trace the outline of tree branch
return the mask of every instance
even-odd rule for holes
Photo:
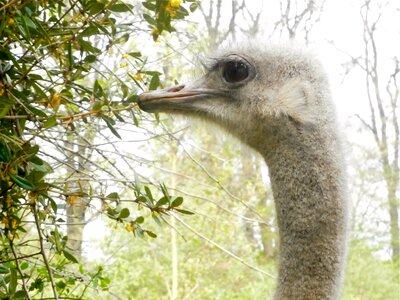
[[[275,279],[275,276],[259,268],[248,263],[244,260],[233,253],[226,249],[222,246],[214,241],[208,238],[196,230],[195,229],[185,222],[175,214],[171,213],[172,216],[185,227],[189,230],[194,233],[202,239],[216,247],[220,250],[249,268],[269,277]]]

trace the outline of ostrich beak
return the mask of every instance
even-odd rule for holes
[[[149,112],[162,112],[185,111],[192,111],[200,108],[198,104],[202,100],[213,97],[219,94],[214,90],[202,88],[200,84],[192,84],[188,85],[179,85],[164,89],[145,92],[139,95],[138,102],[139,107],[144,111]]]

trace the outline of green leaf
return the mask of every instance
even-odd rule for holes
[[[142,216],[140,216],[136,218],[134,222],[140,224],[142,224],[144,221],[144,217]]]
[[[29,263],[25,261],[23,261],[20,265],[21,270],[24,270],[28,268],[29,267]]]
[[[156,22],[152,17],[147,14],[143,14],[144,19],[151,25],[156,26]]]
[[[117,12],[126,12],[131,11],[131,10],[133,7],[134,6],[129,4],[123,3],[118,3],[113,5],[108,8],[110,11]]]
[[[118,217],[118,218],[123,219],[129,217],[130,213],[129,209],[127,208],[123,208],[120,213]]]
[[[54,172],[51,166],[51,165],[41,159],[35,155],[36,156],[32,156],[32,157],[30,160],[31,165],[34,171],[40,172],[45,174]]]
[[[97,101],[93,103],[91,110],[94,112],[99,112],[102,108],[102,107],[106,105],[107,104],[103,101]]]
[[[82,1],[83,6],[85,10],[88,10],[90,15],[95,15],[99,13],[105,8],[105,4],[99,1],[93,0],[91,1]],[[87,5],[84,5],[85,4]]]
[[[171,198],[168,192],[168,190],[165,184],[163,183],[161,184],[160,185],[161,190],[163,194],[163,195],[169,199]]]
[[[110,36],[110,34],[107,28],[96,22],[91,22],[91,25],[96,27],[105,34],[105,35]],[[112,23],[106,23],[109,25]]]
[[[149,200],[151,200],[152,204],[154,202],[154,198],[153,197],[150,189],[146,186],[145,187],[144,186],[145,192]]]
[[[62,251],[65,257],[65,258],[74,263],[78,263],[78,261],[72,253],[65,249]]]
[[[117,137],[117,138],[122,139],[118,132],[116,130],[113,126],[113,121],[114,120],[110,119],[103,117],[103,119],[106,123],[111,132]]]
[[[157,216],[152,216],[153,220],[160,226],[162,226],[162,224],[160,220]]]
[[[157,202],[155,206],[158,207],[169,203],[169,199],[168,198],[164,196],[165,197],[163,197],[159,200]]]
[[[94,55],[87,55],[84,60],[84,61],[88,63],[92,63],[96,61],[97,61],[97,57]]]
[[[93,26],[89,26],[80,33],[80,36],[90,36],[94,35],[99,34],[99,31],[97,27]]]
[[[136,201],[144,203],[148,202],[147,201],[146,197],[142,196],[138,196],[140,197],[137,197]]]
[[[149,90],[153,90],[157,89],[160,85],[160,79],[158,75],[154,75],[151,80],[149,86]]]
[[[134,233],[135,237],[136,235],[140,237],[144,237],[144,233],[141,227],[138,226],[135,230]]]
[[[29,18],[27,16],[23,16],[24,21],[27,26],[31,28],[36,30],[37,28],[37,27],[33,21]]]
[[[81,47],[82,50],[93,53],[97,54],[101,54],[102,51],[99,49],[93,46],[90,42],[84,41],[85,40],[81,39],[82,38],[78,39],[78,43]]]
[[[60,253],[61,251],[61,239],[57,226],[54,227],[54,231],[52,231],[52,233],[54,237],[54,245],[55,243],[57,253]]]
[[[65,282],[63,281],[58,281],[56,284],[57,289],[61,290],[65,288],[67,286]]]
[[[161,73],[157,71],[142,71],[142,73],[152,76],[161,75]]]
[[[37,154],[39,150],[39,146],[37,145],[27,144],[24,147],[25,152],[26,150],[26,154],[35,155]]]
[[[18,278],[16,269],[10,269],[10,277],[9,290],[9,294],[13,295],[15,293],[17,285],[17,280]]]
[[[24,290],[20,290],[18,291],[14,294],[13,299],[18,300],[23,300],[27,299],[26,294],[26,292]]]
[[[9,272],[9,268],[2,264],[1,266],[0,264],[0,274],[7,274]]]
[[[181,6],[177,9],[177,13],[175,18],[178,19],[182,19],[190,14],[189,13],[184,7]]]
[[[0,118],[6,116],[9,111],[13,105],[14,103],[13,101],[6,97],[2,96],[0,96]]]
[[[32,106],[33,105],[26,104],[25,105],[31,113],[32,113],[37,116],[41,117],[46,118],[48,117],[45,112]]]
[[[137,94],[133,94],[129,96],[128,97],[126,100],[126,102],[132,103],[136,103],[138,99],[138,95]]]
[[[31,82],[32,87],[34,88],[35,92],[37,95],[38,96],[43,98],[43,99],[47,98],[47,96],[45,92],[44,93],[43,89],[38,86],[35,82]]]
[[[34,190],[35,188],[35,186],[30,182],[24,178],[18,175],[10,174],[9,176],[12,182],[13,182],[22,188],[28,190]]]
[[[57,119],[53,116],[49,118],[43,123],[43,127],[46,128],[50,128],[55,126],[56,124],[57,126]]]
[[[178,197],[171,203],[171,207],[176,207],[180,206],[183,202],[183,198],[182,197]]]
[[[111,193],[106,196],[107,200],[118,201],[120,198],[118,193],[114,192]]]
[[[10,262],[5,262],[3,265],[6,267],[10,269],[15,269],[16,267],[14,263],[9,261]]]
[[[52,209],[55,214],[57,213],[57,204],[54,199],[53,199],[47,195],[48,200],[49,198],[50,204],[50,205]]]
[[[127,33],[126,33],[121,36],[117,38],[112,42],[115,44],[121,44],[127,42],[129,40],[129,36],[131,36]]]
[[[142,2],[142,5],[146,8],[152,11],[155,11],[156,9],[156,5],[152,3],[146,2]]]
[[[191,4],[190,7],[189,6],[191,12],[193,13],[198,7],[198,4],[199,3],[195,2]]]
[[[141,52],[130,52],[127,54],[135,58],[138,58],[142,56]]]
[[[96,98],[100,98],[105,95],[103,90],[98,80],[97,79],[94,83],[93,91]]]
[[[107,212],[107,213],[109,216],[110,217],[114,218],[115,220],[115,216],[119,213],[118,212],[115,208],[108,207]]]
[[[6,142],[0,140],[0,161],[4,162],[8,162],[9,161],[11,157],[11,153],[9,148]]]
[[[145,230],[146,234],[152,238],[157,238],[157,235],[151,231],[147,230]]]
[[[41,75],[33,73],[30,73],[28,76],[29,79],[34,80],[43,80],[43,77]]]
[[[187,210],[181,209],[174,209],[177,211],[183,214],[191,215],[195,214],[192,212]]]

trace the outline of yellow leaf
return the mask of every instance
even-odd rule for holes
[[[132,232],[135,228],[134,224],[131,222],[130,222],[125,225],[125,229],[129,232]]]
[[[143,79],[142,75],[138,72],[138,74],[137,72],[134,76],[134,79],[138,81],[142,81]]]
[[[10,195],[8,194],[7,193],[6,202],[6,207],[9,208],[12,206],[12,199]]]
[[[66,201],[68,204],[73,205],[75,204],[77,199],[78,199],[78,196],[74,195],[70,196],[69,196]]]
[[[170,0],[170,6],[176,8],[180,6],[181,2],[181,0]]]
[[[31,204],[35,204],[37,197],[37,193],[33,192],[29,192],[28,197],[30,201]]]
[[[59,105],[60,107],[61,99],[61,95],[57,93],[55,93],[51,98],[49,104],[53,109],[54,111],[58,111]]]
[[[151,34],[151,35],[156,36],[154,35],[159,35],[159,32],[157,28],[155,27],[153,27]]]

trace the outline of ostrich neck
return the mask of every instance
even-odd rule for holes
[[[344,182],[339,158],[340,148],[331,137],[324,140],[310,140],[302,144],[278,146],[274,152],[269,154],[265,157],[269,170],[277,214],[277,218],[280,235],[280,255],[278,285],[275,299],[284,300],[332,300],[338,298],[342,272],[344,264],[347,221],[346,214],[346,202],[344,198]]]

